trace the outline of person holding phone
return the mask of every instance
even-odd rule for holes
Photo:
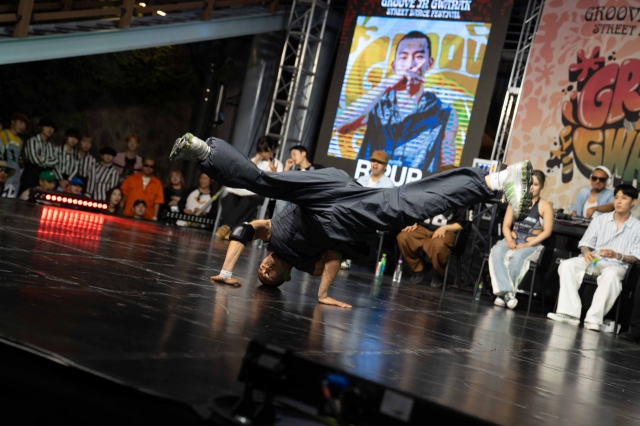
[[[265,136],[259,139],[257,145],[257,154],[251,159],[258,168],[264,171],[271,172],[283,172],[283,164],[277,159],[273,157],[273,151],[274,143],[270,137]]]

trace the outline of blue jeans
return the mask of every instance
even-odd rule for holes
[[[518,286],[524,277],[529,268],[530,261],[539,250],[540,246],[528,247],[516,250],[510,250],[507,245],[504,239],[498,242],[491,250],[489,260],[489,268],[494,295],[501,295],[507,292],[515,292]]]

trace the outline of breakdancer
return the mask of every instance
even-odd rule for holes
[[[395,188],[386,189],[362,187],[345,172],[334,168],[282,173],[265,172],[257,168],[253,162],[221,139],[210,138],[205,142],[188,133],[176,140],[170,155],[171,160],[183,158],[199,161],[199,167],[209,176],[225,186],[243,188],[266,197],[284,200],[293,203],[270,220],[257,220],[241,225],[232,231],[226,257],[219,275],[211,277],[213,281],[240,286],[240,281],[232,277],[234,267],[247,243],[256,239],[267,241],[270,252],[261,263],[257,271],[259,280],[265,285],[278,286],[291,279],[290,274],[292,267],[321,278],[317,299],[320,303],[347,308],[352,306],[328,297],[328,290],[340,269],[341,255],[357,256],[368,252],[368,243],[377,230],[397,230],[450,210],[470,206],[494,198],[497,191],[503,191],[517,218],[526,216],[531,208],[531,196],[530,191],[532,168],[528,161],[509,166],[506,170],[486,176],[479,168],[460,168],[441,173]]]

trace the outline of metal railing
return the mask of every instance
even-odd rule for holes
[[[201,9],[200,19],[204,21],[212,19],[214,10],[232,7],[261,4],[269,4],[269,13],[276,13],[280,0],[204,0],[196,1],[174,0],[112,0],[96,1],[62,0],[58,2],[44,3],[35,3],[35,0],[20,0],[17,5],[0,5],[0,24],[15,23],[13,37],[20,38],[28,36],[29,26],[33,23],[103,18],[114,18],[119,19],[118,28],[128,28],[134,16],[139,15],[156,15],[163,16],[168,13],[188,10]]]

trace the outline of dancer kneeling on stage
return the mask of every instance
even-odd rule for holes
[[[236,188],[244,188],[265,197],[280,199],[293,203],[270,220],[257,220],[234,229],[221,273],[211,279],[215,281],[238,285],[239,281],[232,277],[234,267],[245,245],[251,240],[260,239],[269,243],[268,248],[272,251],[262,262],[258,270],[258,277],[264,285],[278,286],[291,279],[290,272],[293,267],[321,278],[318,299],[320,303],[348,308],[352,306],[328,297],[328,290],[340,269],[341,256],[363,255],[363,248],[368,251],[368,243],[377,230],[395,231],[447,211],[476,204],[494,198],[497,191],[503,190],[515,216],[525,218],[531,207],[531,164],[527,161],[510,166],[507,170],[487,176],[478,168],[461,168],[434,175],[397,188],[364,188],[343,171],[332,168],[301,172],[273,173],[258,169],[252,161],[222,140],[210,138],[205,142],[188,133],[177,140],[170,155],[170,159],[186,158],[199,160],[199,167],[212,178],[223,185]]]
[[[637,203],[638,190],[629,184],[621,184],[614,189],[614,212],[601,214],[592,220],[578,245],[583,255],[565,260],[559,265],[560,289],[556,313],[550,313],[546,316],[552,320],[579,326],[582,303],[578,292],[587,269],[596,259],[592,274],[597,276],[597,287],[590,307],[586,314],[584,325],[587,329],[599,331],[604,317],[613,306],[622,289],[622,282],[630,263],[640,263],[640,221],[630,214],[632,207]]]
[[[499,241],[491,250],[489,260],[489,268],[493,292],[496,297],[494,304],[498,306],[514,309],[518,302],[515,293],[520,283],[528,271],[530,262],[538,257],[542,249],[541,243],[552,234],[554,214],[551,204],[540,197],[540,193],[545,184],[545,176],[543,172],[535,169],[531,189],[533,206],[527,217],[523,220],[514,222],[513,210],[508,206],[502,226],[504,239]]]

